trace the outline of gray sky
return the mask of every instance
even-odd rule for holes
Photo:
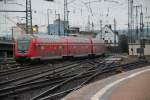
[[[105,3],[104,0],[73,0],[73,1],[71,4],[70,2],[68,6],[70,13],[69,12],[69,17],[70,25],[72,26],[87,27],[88,20],[88,16],[90,16],[90,22],[93,22],[95,27],[95,29],[99,29],[99,21],[102,20],[104,25],[109,23],[112,24],[114,19],[114,17],[117,21],[117,27],[118,29],[122,29],[127,28],[128,16],[128,7],[127,9],[128,0],[113,0],[118,2],[119,3],[111,2],[107,2],[109,1],[114,1],[112,0],[108,0]],[[63,19],[63,0],[56,0],[53,2],[47,2],[43,0],[32,0],[32,9],[34,10],[33,13],[33,25],[35,25],[35,24],[40,26],[40,31],[46,31],[47,21],[47,9],[51,9],[50,14],[50,23],[53,23],[53,21],[56,17],[54,12],[62,14],[61,15],[61,19]],[[9,17],[10,19],[11,17],[11,21],[5,20],[0,20],[0,22],[9,23],[11,24],[3,25],[1,23],[0,27],[10,27],[16,22],[24,22],[23,18],[18,18],[20,17],[24,17],[25,15],[26,14],[15,13],[11,13],[5,14],[1,13],[0,15],[4,17],[4,15]],[[4,9],[25,10],[25,0],[15,0],[8,3],[17,3],[22,5],[10,4],[5,5],[2,3],[0,3],[0,9]],[[150,0],[134,0],[136,6],[136,4],[138,4],[142,3],[144,6],[143,12],[144,10],[144,13],[147,6],[148,8],[148,14],[150,7],[147,5],[150,4]],[[96,2],[92,2],[90,5],[90,6],[92,10],[92,14],[87,3],[87,5],[83,4],[90,1],[98,1]],[[0,30],[5,29],[2,31],[5,31],[9,29],[5,28],[0,29]],[[68,2],[72,1],[72,0],[68,0]],[[93,12],[93,17],[92,15]],[[36,10],[36,14],[35,12]]]

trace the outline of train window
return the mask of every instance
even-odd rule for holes
[[[28,49],[30,41],[28,40],[18,40],[18,50],[19,50],[23,51]]]

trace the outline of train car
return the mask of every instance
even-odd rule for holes
[[[96,39],[84,38],[78,37],[64,36],[46,35],[29,35],[25,37],[17,40],[16,39],[14,54],[15,52],[15,57],[16,61],[21,62],[26,62],[35,60],[39,60],[56,59],[60,59],[64,57],[79,57],[91,55],[99,55],[104,54],[105,50],[105,48],[104,41]]]
[[[67,57],[66,53],[67,55],[67,40],[64,38],[58,36],[42,35],[36,35],[32,36],[29,35],[24,38],[19,38],[21,39],[16,40],[15,49],[15,57],[16,61],[21,62],[33,60],[38,60],[53,59],[60,58],[63,56],[61,55],[66,55]]]
[[[88,38],[74,37],[66,37],[66,38],[68,42],[68,56],[76,57],[89,56],[87,55],[91,54],[92,45],[91,41],[92,40]]]
[[[104,40],[98,39],[93,38],[92,41],[92,47],[93,45],[92,50],[92,54],[97,55],[103,55],[104,57],[105,52],[105,48],[106,50]]]

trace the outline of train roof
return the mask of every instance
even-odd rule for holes
[[[50,42],[48,41],[55,42],[59,42],[65,40],[63,41],[68,40],[71,42],[82,42],[89,41],[89,38],[83,37],[79,37],[69,36],[65,36],[51,35],[40,34],[28,35],[28,34],[19,39],[35,39],[40,42]],[[95,39],[96,38],[91,38],[92,40],[96,42],[101,42],[99,41],[103,42],[103,40]]]
[[[49,42],[49,41],[54,42],[58,42],[62,41],[60,42],[64,41],[65,42],[67,40],[71,42],[85,42],[90,40],[88,38],[80,37],[66,36],[50,35],[36,35],[33,37],[36,37],[37,41],[45,42]]]
[[[28,39],[41,38],[45,38],[43,39],[50,38],[60,38],[60,36],[56,35],[46,35],[40,34],[36,34],[30,35],[32,34],[27,34],[25,35],[21,36],[23,37],[18,38],[18,40],[21,39]]]

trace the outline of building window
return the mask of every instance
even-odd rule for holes
[[[108,33],[108,31],[105,31],[105,33]]]

